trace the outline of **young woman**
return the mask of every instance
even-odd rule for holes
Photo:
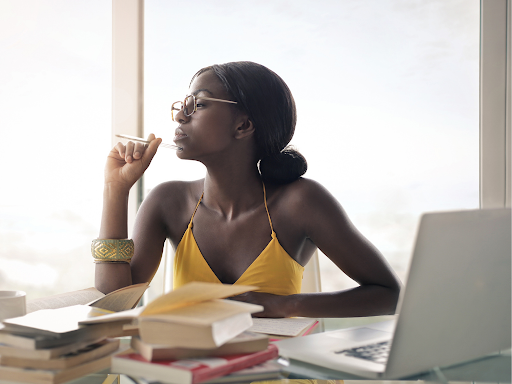
[[[173,105],[173,120],[177,122],[174,141],[179,147],[176,155],[182,159],[199,161],[206,166],[205,179],[189,182],[174,181],[162,183],[152,190],[138,210],[133,237],[134,253],[130,263],[129,256],[113,257],[115,261],[102,259],[99,252],[96,268],[96,288],[106,293],[124,286],[151,280],[160,262],[164,242],[168,237],[175,248],[174,283],[177,287],[194,280],[259,286],[258,291],[238,296],[233,299],[264,305],[265,311],[256,315],[266,317],[289,317],[293,316],[326,317],[363,316],[394,313],[400,288],[400,282],[379,252],[358,232],[334,197],[316,182],[301,177],[306,171],[306,161],[299,153],[286,147],[294,133],[296,118],[295,104],[290,90],[279,76],[264,66],[250,62],[233,62],[204,68],[195,74],[190,85],[190,94],[183,103],[178,102]],[[99,237],[93,244],[99,249],[109,242],[120,249],[127,245],[127,233],[127,203],[129,190],[147,169],[162,140],[149,135],[150,145],[130,142],[125,145],[118,143],[109,154],[106,166],[103,215]],[[300,294],[303,269],[317,247],[350,277],[360,284],[357,288],[336,292]]]

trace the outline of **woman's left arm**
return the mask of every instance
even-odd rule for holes
[[[247,293],[237,298],[241,300],[263,305],[266,310],[255,315],[263,317],[291,317],[295,316],[314,317],[352,317],[391,314],[395,312],[401,285],[399,280],[383,256],[354,226],[337,200],[319,184],[313,181],[304,179],[294,184],[289,201],[288,212],[291,212],[293,222],[304,230],[305,238],[309,239],[347,275],[359,284],[358,287],[341,291],[316,293],[298,294],[286,296],[280,296],[262,293]]]

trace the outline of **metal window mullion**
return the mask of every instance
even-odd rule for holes
[[[507,22],[510,18],[507,10],[511,0],[481,0],[480,72],[480,208],[489,208],[504,207],[507,203],[510,204],[510,188],[506,186],[509,182],[510,164],[510,144],[507,142],[510,138],[510,118],[509,97],[509,86],[510,61],[506,62],[509,56],[507,49]]]
[[[511,134],[512,106],[512,73],[511,69],[512,65],[512,0],[507,0],[507,40],[506,44],[507,56],[506,87],[506,166],[505,176],[506,180],[505,191],[506,189],[505,203],[506,207],[511,207],[512,181],[512,161],[511,154],[512,138]]]
[[[112,0],[112,7],[112,146],[117,142],[116,134],[122,133],[134,136],[143,137],[144,131],[143,127],[144,117],[143,113],[144,87],[144,0]],[[137,210],[143,198],[143,179],[141,178],[130,192],[128,214],[128,235],[131,236]]]

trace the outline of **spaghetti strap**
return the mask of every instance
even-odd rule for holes
[[[269,221],[269,222],[271,229],[271,235],[273,239],[275,234],[274,232],[272,223],[270,215],[268,209],[266,195],[266,191],[264,182],[262,182],[263,186],[264,200],[265,207]]]
[[[193,222],[193,219],[198,208],[200,203],[201,203],[202,199],[204,195],[204,191],[203,191],[201,196],[198,202],[192,215],[189,223],[189,227],[191,227]]]

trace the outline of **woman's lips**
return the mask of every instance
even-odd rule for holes
[[[179,150],[182,150],[182,147],[177,143],[181,140],[182,140],[188,136],[179,128],[178,127],[175,131],[175,135],[173,139],[173,140],[179,148]]]
[[[175,134],[173,141],[175,142],[183,139],[187,137],[189,137],[185,134]]]
[[[173,141],[175,141],[175,142],[183,139],[187,136],[179,126],[175,131],[175,135]]]

